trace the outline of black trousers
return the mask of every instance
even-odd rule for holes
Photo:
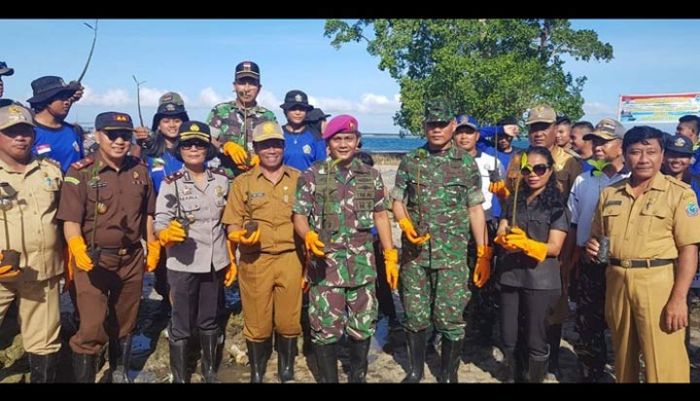
[[[547,323],[546,318],[556,304],[561,293],[561,289],[547,290],[535,290],[501,285],[501,338],[504,348],[514,350],[518,341],[527,347],[530,356],[543,356],[548,354],[547,329]],[[520,331],[522,338],[517,338]]]
[[[171,340],[175,341],[191,337],[196,331],[213,330],[218,328],[217,317],[219,310],[225,269],[215,272],[212,265],[211,271],[207,273],[193,273],[170,270],[167,275],[173,301],[169,335]]]

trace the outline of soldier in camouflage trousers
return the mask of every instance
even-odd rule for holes
[[[258,65],[251,61],[243,61],[236,66],[235,73],[234,90],[237,96],[236,100],[217,104],[210,112],[206,120],[207,124],[212,128],[212,136],[216,138],[221,145],[222,156],[220,158],[221,166],[230,180],[259,163],[259,157],[254,154],[252,136],[253,129],[262,122],[269,120],[276,121],[274,113],[256,103],[256,99],[262,86],[260,82],[260,71]]]
[[[316,161],[298,180],[296,198],[293,208],[295,232],[305,240],[307,255],[314,254],[305,274],[309,283],[309,318],[313,343],[321,382],[338,382],[337,362],[338,342],[346,331],[350,338],[350,382],[364,382],[367,371],[367,358],[371,336],[375,333],[378,311],[375,290],[376,273],[371,228],[376,226],[384,250],[388,281],[395,286],[398,279],[398,251],[393,248],[387,210],[388,206],[380,173],[353,157],[360,139],[356,119],[347,115],[339,115],[330,121],[323,135],[330,151],[331,161]]]
[[[397,171],[395,187],[392,192],[394,214],[403,232],[399,288],[405,312],[405,328],[407,337],[410,369],[403,382],[419,382],[424,374],[426,331],[431,324],[442,336],[441,366],[438,381],[443,382],[457,382],[457,374],[464,336],[465,323],[462,315],[469,297],[468,281],[471,273],[467,262],[470,227],[477,246],[477,260],[475,266],[474,282],[480,288],[489,280],[492,251],[487,245],[484,213],[481,204],[485,201],[481,190],[481,177],[474,159],[465,151],[452,145],[451,140],[456,124],[444,102],[431,102],[427,108],[425,126],[428,143],[404,156]]]

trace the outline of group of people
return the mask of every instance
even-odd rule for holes
[[[82,131],[64,121],[72,104],[82,96],[82,86],[51,75],[32,81],[31,110],[18,102],[0,99],[0,207],[5,225],[0,241],[6,243],[0,259],[0,322],[13,299],[18,299],[21,330],[30,365],[32,382],[54,382],[60,339],[59,286],[62,275],[76,307],[80,327],[70,340],[75,380],[94,383],[99,352],[108,346],[112,382],[129,382],[131,345],[145,272],[155,272],[157,289],[170,316],[168,331],[172,382],[190,382],[189,352],[199,346],[203,381],[216,383],[224,332],[218,319],[223,309],[223,289],[238,280],[252,382],[262,382],[275,341],[279,381],[293,381],[297,339],[306,321],[320,383],[338,382],[338,344],[347,336],[350,356],[349,382],[366,382],[370,343],[379,317],[378,280],[400,293],[409,364],[404,383],[423,380],[429,328],[439,334],[441,346],[438,382],[456,383],[467,327],[475,329],[482,343],[492,342],[494,322],[498,321],[506,381],[542,382],[549,370],[557,375],[561,328],[571,298],[576,304],[577,351],[586,381],[601,381],[606,361],[604,329],[611,328],[617,381],[638,381],[642,353],[647,381],[689,382],[689,361],[684,340],[688,322],[687,293],[697,268],[699,230],[696,171],[699,119],[683,116],[676,137],[644,125],[627,130],[614,119],[573,123],[546,104],[533,107],[525,119],[530,145],[526,150],[511,147],[520,130],[517,119],[505,118],[493,127],[481,127],[475,118],[450,109],[444,98],[426,102],[424,125],[425,144],[401,157],[392,191],[386,189],[380,173],[359,152],[362,136],[355,116],[330,116],[309,104],[306,92],[290,90],[281,106],[288,121],[282,127],[271,112],[255,102],[261,86],[259,65],[246,60],[235,67],[233,87],[237,99],[214,106],[205,122],[190,120],[180,95],[171,91],[162,96],[151,127],[135,127],[128,113],[104,112],[95,118],[96,151],[85,156]],[[393,245],[389,210],[402,232],[400,250]],[[14,72],[1,62],[0,77]]]

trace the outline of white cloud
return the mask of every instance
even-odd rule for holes
[[[600,102],[588,102],[583,105],[584,113],[587,115],[604,115],[609,117],[613,117],[617,115],[617,106],[612,106],[608,104]]]
[[[257,102],[262,106],[268,109],[273,111],[280,110],[279,106],[284,102],[279,100],[274,94],[264,89],[262,89],[259,94],[257,98]]]
[[[400,107],[400,96],[397,94],[390,98],[386,96],[370,93],[366,93],[361,96],[359,101],[342,98],[309,97],[309,102],[315,106],[324,110],[324,112],[331,114],[344,114],[375,115],[392,116]]]
[[[208,87],[201,90],[197,99],[193,104],[193,107],[197,107],[210,108],[219,103],[220,103],[234,99],[232,95],[226,97],[217,93],[212,87]]]
[[[131,104],[135,101],[130,98],[128,91],[120,88],[114,89],[109,89],[105,92],[101,94],[95,92],[90,86],[85,86],[83,98],[80,101],[81,105],[88,106],[97,106],[109,108],[112,107],[120,107]]]

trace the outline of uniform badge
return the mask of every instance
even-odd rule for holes
[[[72,145],[73,149],[77,152],[81,151],[80,150],[78,143],[75,140]]]
[[[192,191],[193,190],[189,187],[185,187],[184,189],[183,187],[182,194],[185,195],[191,195]]]
[[[101,180],[99,176],[95,176],[97,177],[93,177],[88,181],[88,185],[92,188],[101,188],[106,186],[106,184]]]
[[[136,171],[134,171],[133,174],[133,178],[134,180],[138,180],[140,176],[138,172]]]
[[[12,207],[12,202],[10,198],[8,197],[0,197],[0,210],[7,211],[11,209]]]
[[[194,223],[195,221],[195,219],[194,214],[190,213],[189,212],[186,216],[187,218],[190,223]]]
[[[70,176],[66,177],[65,177],[64,181],[68,183],[74,184],[75,185],[79,185],[80,181],[78,178]]]
[[[45,153],[51,152],[52,149],[50,145],[48,144],[41,144],[36,147],[36,153],[39,155],[41,155]]]
[[[686,212],[689,217],[693,217],[698,216],[699,212],[700,212],[697,203],[693,202],[690,202],[686,208]]]
[[[96,205],[96,210],[98,214],[104,214],[106,213],[108,208],[107,205],[101,202],[98,202]]]
[[[220,197],[223,196],[224,191],[222,186],[216,186],[215,191],[216,196]]]
[[[310,145],[307,144],[302,147],[304,155],[305,154],[310,155],[312,150],[310,146]]]

